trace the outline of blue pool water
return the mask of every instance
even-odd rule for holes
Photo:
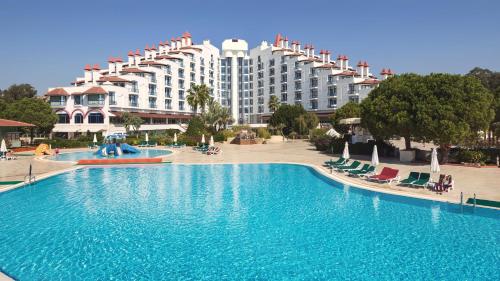
[[[51,160],[62,161],[77,161],[83,159],[105,159],[109,157],[101,156],[95,154],[95,150],[91,151],[87,151],[75,152],[62,153],[56,156],[51,156],[47,158]],[[140,149],[140,153],[133,153],[123,154],[119,156],[116,156],[116,158],[146,158],[162,156],[166,155],[171,154],[171,151],[159,149]]]
[[[500,212],[494,210],[465,208],[455,205],[406,198],[361,190],[323,178],[310,168],[298,165],[272,164],[241,165],[163,165],[159,166],[86,168],[52,177],[31,186],[0,194],[0,270],[20,280],[184,280],[189,279],[200,280],[313,280],[500,280]]]

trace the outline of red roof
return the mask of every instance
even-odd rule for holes
[[[186,31],[186,32],[183,33],[182,37],[191,38],[192,37],[190,33]]]
[[[347,70],[349,71],[344,71],[340,73],[334,74],[332,75],[336,75],[335,76],[337,75],[348,76],[353,76],[358,75],[358,73],[354,71],[351,71]]]
[[[93,69],[94,70],[100,70],[100,68],[99,64],[94,64]]]
[[[357,84],[366,84],[371,85],[380,83],[380,81],[372,79],[367,79],[365,80],[360,82],[354,83]]]
[[[325,63],[325,64],[315,67],[318,68],[334,68],[337,67],[333,64],[329,63]]]
[[[189,45],[191,46],[185,46],[180,48],[183,50],[190,49],[201,52],[203,50],[201,49],[196,47]]]
[[[153,73],[153,72],[137,68],[132,68],[128,67],[130,68],[125,68],[120,72],[129,73]]]
[[[168,65],[166,64],[161,62],[153,61],[143,61],[138,64],[140,65]]]
[[[131,81],[115,76],[103,76],[96,81],[98,82],[129,82]]]
[[[86,64],[84,70],[89,71],[92,69],[90,65],[91,64]]]
[[[107,94],[107,91],[105,90],[101,87],[91,87],[91,88],[83,92],[83,94]]]
[[[0,119],[0,127],[35,127],[35,125],[28,123],[17,121],[5,119]]]
[[[45,94],[47,96],[69,96],[69,93],[65,90],[62,88],[56,88],[50,91]]]
[[[281,35],[282,34],[278,33],[275,38],[274,45],[276,47],[280,47],[280,42],[282,39]]]
[[[179,59],[179,60],[182,58],[172,57],[174,56],[163,55],[159,55],[161,56],[157,56],[154,58],[158,60],[163,59]]]

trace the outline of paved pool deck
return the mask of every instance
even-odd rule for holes
[[[337,159],[338,156],[329,155],[317,151],[309,142],[300,140],[284,142],[279,138],[275,138],[267,144],[257,145],[233,145],[226,143],[217,145],[222,148],[222,153],[218,155],[207,155],[194,150],[190,147],[170,149],[175,153],[162,157],[166,161],[171,161],[175,164],[201,164],[234,163],[297,163],[309,165],[314,167],[325,175],[345,183],[362,187],[371,190],[442,201],[460,202],[460,193],[464,192],[464,201],[476,194],[477,198],[496,201],[500,201],[500,168],[479,168],[450,165],[441,165],[441,173],[453,175],[455,182],[455,188],[449,192],[439,194],[423,188],[401,187],[395,183],[389,184],[382,184],[374,183],[361,179],[349,177],[341,173],[333,172],[321,165],[329,159]],[[29,164],[32,163],[34,174],[39,178],[73,168],[75,164],[70,162],[61,162],[38,159],[33,156],[20,156],[14,161],[0,161],[0,181],[6,181],[23,180],[28,171]],[[399,169],[401,177],[405,178],[410,171],[429,172],[429,164],[421,163],[402,164],[395,159],[381,158],[378,171],[384,166]],[[359,160],[364,163],[369,163],[371,157],[352,155],[352,159]],[[75,149],[73,150],[64,150],[61,152],[80,151],[87,149]],[[9,186],[0,186],[0,191],[9,189]],[[432,175],[435,180],[437,175]]]

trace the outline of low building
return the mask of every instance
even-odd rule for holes
[[[17,147],[21,147],[21,142],[20,137],[22,133],[20,128],[34,128],[35,125],[28,123],[17,121],[5,119],[0,119],[0,140],[3,139],[6,141],[7,147],[11,147],[13,148]]]

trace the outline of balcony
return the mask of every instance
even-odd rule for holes
[[[310,99],[317,99],[318,97],[318,93],[311,93],[310,95]]]
[[[132,107],[138,107],[138,102],[136,101],[129,101],[129,106]]]
[[[149,106],[149,108],[153,109],[157,108],[157,107],[156,103],[150,103]]]
[[[66,105],[66,101],[51,101],[50,104],[51,107],[65,107]]]
[[[104,100],[88,100],[87,104],[88,104],[89,107],[100,107],[104,106],[105,102]]]

